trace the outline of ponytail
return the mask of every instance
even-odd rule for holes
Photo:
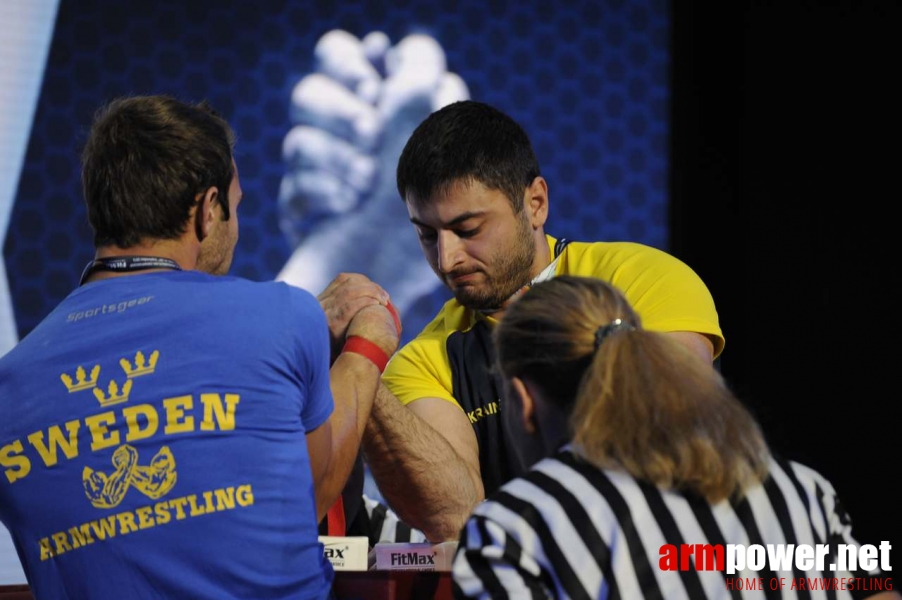
[[[766,476],[769,458],[766,442],[755,420],[727,388],[719,374],[676,341],[661,334],[638,329],[608,335],[596,350],[580,382],[571,419],[574,446],[583,457],[600,468],[621,469],[638,479],[648,481],[662,488],[673,488],[698,494],[715,503],[731,496],[738,496],[749,486],[759,482]]]

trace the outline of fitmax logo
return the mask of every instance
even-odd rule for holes
[[[416,566],[427,565],[435,565],[435,555],[433,554],[426,555],[413,552],[407,553],[391,553],[391,565],[407,566],[418,565]]]
[[[349,549],[346,547],[341,549],[337,548],[326,548],[324,552],[325,558],[330,559],[344,559],[344,552]]]

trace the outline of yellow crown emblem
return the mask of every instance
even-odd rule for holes
[[[134,381],[130,379],[125,382],[120,392],[118,384],[113,380],[110,381],[107,391],[109,395],[105,394],[101,388],[94,387],[93,393],[102,407],[106,407],[122,403],[127,402]]]
[[[129,360],[125,358],[120,359],[119,363],[125,373],[129,379],[153,373],[158,361],[160,353],[157,349],[149,356],[149,361],[145,362],[145,355],[139,350],[135,356],[135,366],[133,367]]]
[[[61,374],[60,378],[70,393],[84,390],[94,388],[97,382],[100,371],[100,365],[95,365],[92,370],[90,379],[86,379],[86,370],[80,365],[76,371],[76,380],[74,383],[71,376],[65,373]]]

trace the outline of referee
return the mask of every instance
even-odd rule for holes
[[[900,599],[889,578],[879,571],[801,571],[789,560],[785,570],[739,568],[729,575],[713,552],[691,555],[695,547],[738,545],[828,545],[824,565],[838,563],[839,544],[855,545],[850,522],[830,483],[810,468],[771,456],[756,422],[724,384],[715,370],[661,335],[641,329],[639,319],[618,291],[600,280],[559,276],[535,287],[511,308],[496,331],[495,343],[508,394],[503,404],[512,442],[522,460],[535,466],[479,505],[464,527],[453,569],[456,596],[466,598],[688,598]]]

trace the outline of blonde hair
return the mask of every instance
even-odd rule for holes
[[[525,379],[540,387],[543,396],[570,414],[571,440],[582,457],[600,468],[618,468],[658,486],[697,493],[713,503],[731,496],[740,497],[743,491],[767,477],[769,452],[757,422],[728,388],[717,371],[671,337],[642,329],[640,319],[617,289],[597,279],[562,276],[535,286],[509,309],[494,333],[499,365],[505,376]],[[610,325],[619,318],[620,326]]]

